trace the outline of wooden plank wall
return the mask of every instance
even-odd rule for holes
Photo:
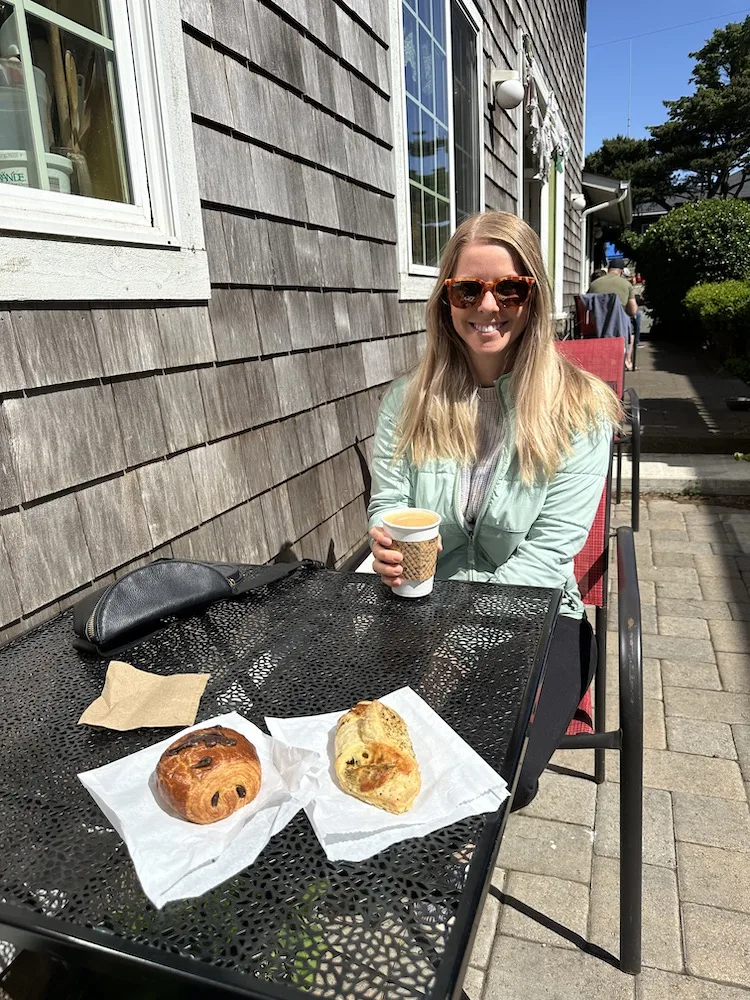
[[[530,38],[532,57],[558,101],[561,116],[571,137],[572,147],[566,163],[565,180],[566,209],[565,214],[563,291],[565,308],[572,309],[573,297],[579,290],[580,265],[582,254],[580,214],[573,210],[570,203],[573,194],[581,191],[584,130],[585,50],[585,6],[574,0],[483,0],[485,67],[485,168],[487,208],[517,211],[519,139],[515,114],[496,108],[491,118],[487,109],[490,97],[488,84],[491,68],[519,68],[518,37],[520,32]]]
[[[527,0],[519,4],[524,32],[530,35],[534,60],[540,65],[548,85],[556,96],[562,117],[572,141],[572,147],[565,165],[565,217],[563,290],[565,308],[572,309],[574,295],[580,291],[580,268],[583,252],[580,214],[571,207],[571,197],[582,190],[581,183],[584,143],[585,45],[585,6],[577,0]]]
[[[9,305],[0,317],[0,642],[57,612],[85,592],[158,555],[266,562],[291,542],[297,554],[339,563],[365,537],[364,492],[372,433],[382,387],[415,361],[420,349],[423,306],[398,302],[386,17],[381,0],[263,3],[258,0],[188,0],[183,4],[184,32],[203,214],[213,287],[211,302],[169,306]]]
[[[399,302],[386,4],[384,0],[183,0],[184,35],[202,206],[212,285],[211,302],[188,304],[7,304],[0,325],[0,643],[67,606],[85,592],[158,555],[266,562],[291,543],[296,554],[339,562],[363,540],[366,529],[364,495],[374,422],[384,386],[418,359],[423,339],[423,302]],[[577,189],[582,125],[583,39],[577,0],[529,0],[527,27],[549,80],[567,80],[571,89],[563,110],[576,143],[568,171],[568,190]],[[498,112],[485,131],[487,207],[516,210],[516,131],[509,116]],[[521,17],[517,0],[482,0],[486,67],[517,65],[516,29]],[[572,293],[580,248],[571,217],[566,230],[566,292]]]

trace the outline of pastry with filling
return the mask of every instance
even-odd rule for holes
[[[405,722],[397,712],[378,701],[361,701],[339,719],[335,736],[335,773],[343,791],[363,801],[395,814],[403,813],[410,809],[421,788],[420,771]]]
[[[225,818],[253,801],[260,790],[262,778],[261,766],[255,747],[242,734],[219,725],[193,731],[178,738],[163,753],[157,765],[155,775],[156,789],[162,801],[184,819],[197,824],[209,824]]]

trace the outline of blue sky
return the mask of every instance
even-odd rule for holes
[[[629,77],[632,85],[630,135],[637,138],[647,136],[646,126],[660,124],[667,118],[662,101],[676,99],[690,92],[689,78],[693,63],[687,53],[698,50],[715,29],[731,21],[742,21],[750,12],[750,1],[744,8],[742,0],[716,0],[708,5],[704,0],[632,0],[626,5],[615,5],[607,0],[588,0],[588,47],[586,129],[585,152],[590,152],[598,148],[602,140],[618,134],[627,135]],[[615,40],[637,35],[632,42],[632,73],[629,72],[629,42]],[[664,27],[672,30],[642,35]],[[701,23],[685,25],[693,20]]]

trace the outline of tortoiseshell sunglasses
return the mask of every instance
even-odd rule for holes
[[[511,275],[491,281],[484,281],[480,279],[448,279],[444,282],[451,305],[460,309],[473,308],[482,302],[487,291],[491,291],[499,308],[518,308],[527,300],[535,283],[535,277]]]

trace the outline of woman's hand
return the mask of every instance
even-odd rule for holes
[[[392,548],[392,538],[383,527],[374,527],[368,532],[373,540],[372,550],[374,557],[373,570],[380,576],[383,583],[390,587],[400,586],[403,582],[402,569],[402,553]],[[439,535],[438,551],[442,551],[442,543]]]

